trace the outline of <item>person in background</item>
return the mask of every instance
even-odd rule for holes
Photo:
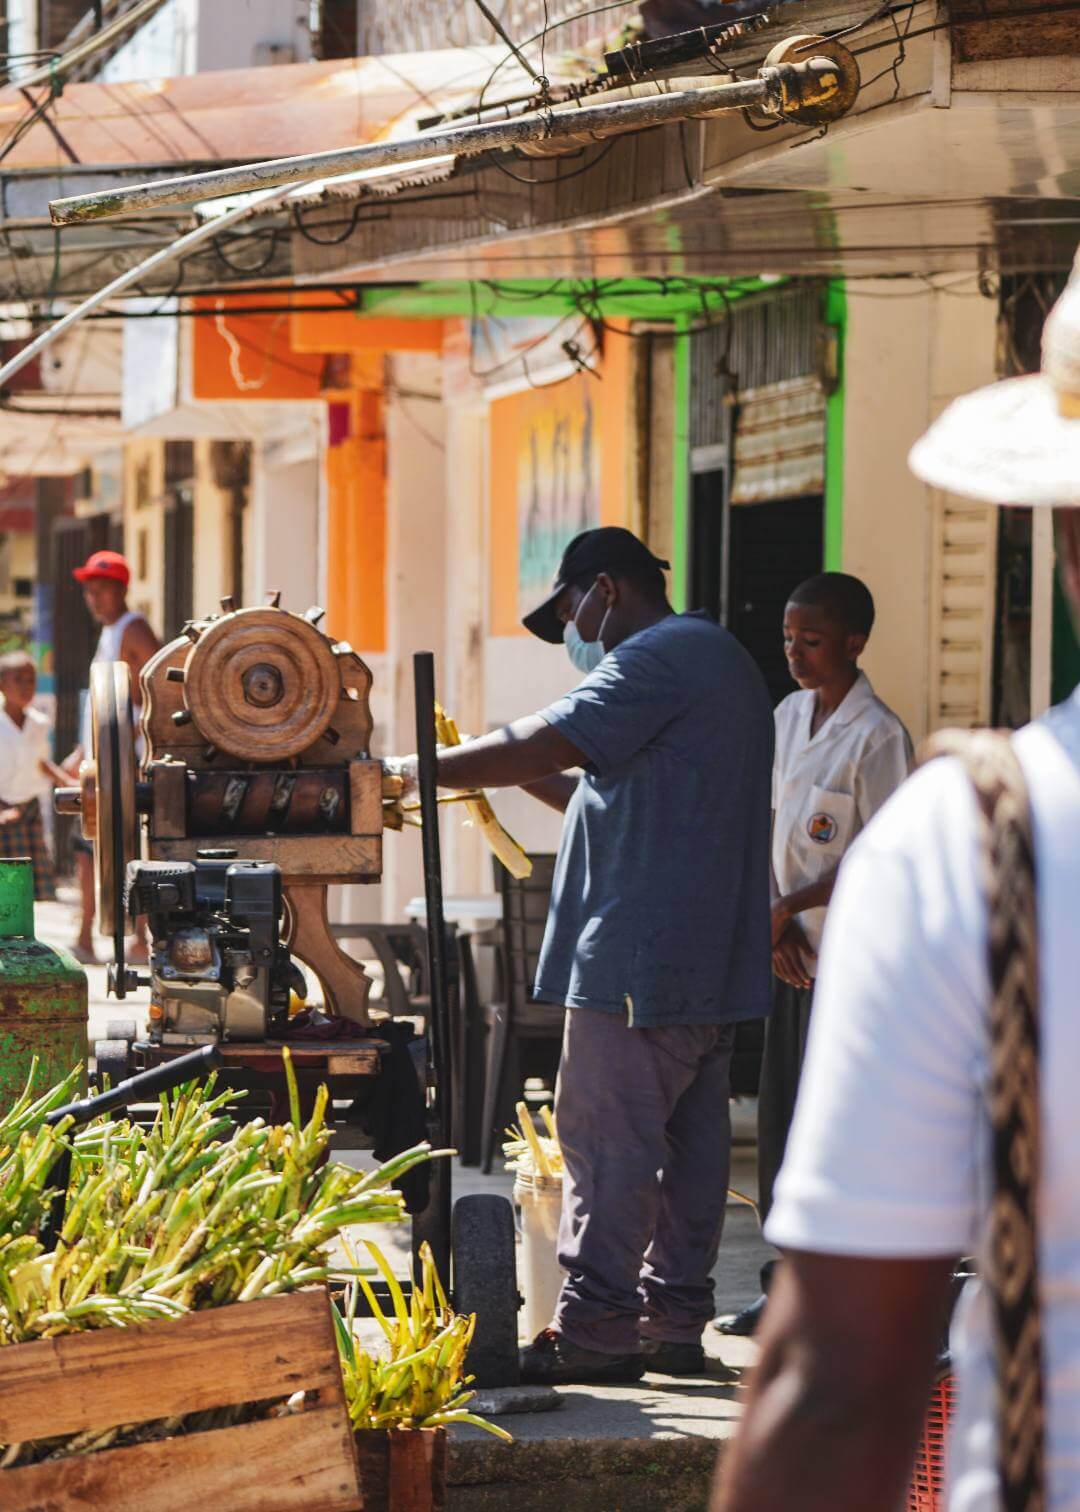
[[[131,573],[127,561],[118,551],[102,550],[92,553],[84,565],[74,570],[74,577],[82,586],[86,606],[101,630],[93,662],[125,661],[131,670],[134,717],[137,738],[141,713],[139,673],[161,645],[144,616],[128,607],[127,594]],[[78,937],[72,949],[77,960],[88,965],[96,960],[93,932],[95,909],[92,845],[77,835],[75,842],[76,862],[80,896],[80,920]],[[91,752],[89,697],[85,698],[79,746],[64,760],[63,767],[67,774],[77,773],[81,763]],[[140,939],[127,956],[133,964],[147,959],[145,941]]]
[[[32,658],[22,651],[0,656],[0,856],[6,859],[29,858],[33,864],[35,898],[42,901],[55,896],[54,866],[45,838],[41,809],[41,797],[50,790],[53,781],[64,777],[50,760],[50,724],[45,715],[32,706],[37,687],[36,670]]]
[[[958,1406],[947,1449],[950,1512],[996,1512],[1003,1506],[1067,1512],[1080,1506],[1080,1051],[1080,693],[1080,689],[1010,739],[1031,810],[1034,856],[1018,838],[994,888],[997,928],[991,941],[987,820],[965,766],[954,758],[931,761],[892,799],[846,859],[827,925],[803,1087],[766,1237],[783,1248],[741,1429],[721,1468],[711,1512],[864,1512],[901,1506],[927,1401],[958,1258],[976,1255],[980,1280],[966,1285],[951,1329]],[[954,401],[911,452],[911,469],[934,488],[991,503],[1054,509],[1061,581],[1080,635],[1080,261],[1045,325],[1041,373],[1008,380]],[[1010,780],[1000,785],[996,811],[1016,816],[1025,805]],[[1034,984],[1028,920],[1033,902],[1038,963]],[[1033,1187],[1039,1230],[1033,1235],[1024,1216]],[[1014,1120],[1025,1144],[1001,1134]]]
[[[702,1332],[712,1314],[712,1279],[725,1213],[730,1155],[729,1072],[736,1021],[769,1012],[768,834],[773,724],[764,679],[744,647],[704,613],[676,614],[668,601],[662,563],[630,531],[608,526],[580,534],[567,547],[551,594],[523,623],[544,642],[563,645],[584,681],[549,708],[438,756],[438,783],[452,789],[521,785],[566,813],[534,997],[567,1007],[555,1108],[566,1168],[558,1257],[566,1274],[553,1321],[521,1354],[523,1379],[544,1384],[634,1382],[645,1370],[684,1375],[704,1370]],[[412,776],[415,757],[395,764]]]
[[[776,747],[773,770],[772,919],[774,1006],[765,1030],[758,1113],[759,1214],[764,1224],[772,1205],[774,1183],[782,1162],[794,1109],[810,1020],[819,943],[841,860],[851,843],[912,770],[912,744],[902,721],[878,698],[858,662],[868,642],[876,614],[870,590],[856,577],[829,571],[807,580],[795,589],[784,611],[783,640],[791,676],[801,689],[785,698],[775,711]],[[716,1320],[720,1333],[749,1334],[758,1326],[774,1261],[763,1269],[763,1294],[742,1312]]]

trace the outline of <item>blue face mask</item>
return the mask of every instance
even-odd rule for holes
[[[602,632],[607,616],[606,611],[600,624],[595,641],[586,641],[581,635],[576,624],[576,618],[567,622],[564,628],[564,642],[569,658],[575,669],[585,676],[589,675],[600,663],[606,654],[602,639]],[[578,604],[577,614],[593,590],[591,587]]]
[[[606,654],[602,643],[599,639],[595,641],[585,641],[581,636],[574,621],[567,622],[564,628],[564,643],[570,660],[577,671],[586,676],[598,666]]]

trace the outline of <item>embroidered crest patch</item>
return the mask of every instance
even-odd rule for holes
[[[807,821],[807,832],[810,838],[817,844],[824,845],[831,843],[836,837],[838,830],[837,822],[830,814],[823,812],[817,812]]]

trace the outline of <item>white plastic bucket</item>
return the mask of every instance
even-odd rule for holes
[[[518,1172],[514,1188],[514,1200],[520,1206],[522,1229],[522,1275],[524,1295],[524,1335],[530,1340],[551,1323],[565,1273],[557,1261],[557,1241],[562,1199],[562,1177],[531,1175]]]

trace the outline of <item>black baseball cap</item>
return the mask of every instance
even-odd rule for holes
[[[638,537],[624,527],[608,526],[588,530],[575,537],[566,547],[557,572],[551,593],[539,606],[522,619],[524,627],[546,643],[557,644],[563,641],[563,625],[556,613],[555,605],[566,587],[580,579],[621,568],[649,566],[667,570],[670,564],[654,555]]]

